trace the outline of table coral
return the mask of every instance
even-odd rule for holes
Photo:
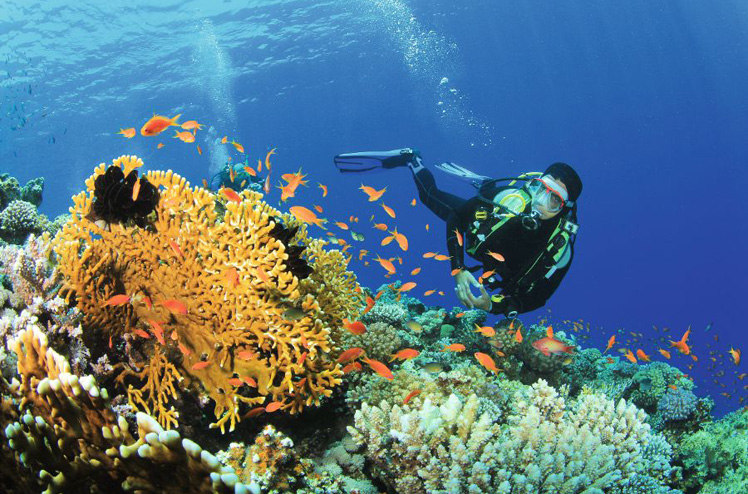
[[[73,197],[72,217],[53,240],[64,282],[61,294],[84,313],[84,340],[106,352],[105,341],[125,336],[150,360],[122,376],[121,383],[138,377],[128,390],[131,406],[152,412],[164,427],[175,427],[178,416],[169,406],[171,388],[204,393],[215,402],[215,427],[233,429],[240,418],[241,402],[251,407],[279,400],[283,409],[294,414],[330,395],[333,387],[340,383],[341,369],[329,355],[333,347],[330,329],[362,304],[358,286],[342,254],[324,252],[321,241],[308,239],[305,226],[262,201],[262,195],[245,189],[241,202],[227,201],[205,189],[191,186],[185,179],[171,172],[150,171],[142,175],[159,190],[159,202],[144,229],[132,223],[100,224],[87,219],[94,203],[94,183],[108,168],[101,163],[86,182],[87,190]],[[135,156],[122,156],[109,165],[129,170],[143,165]],[[119,294],[127,294],[130,303],[111,307],[104,302]],[[300,280],[294,273],[307,262],[313,269],[307,280]],[[304,317],[286,319],[283,312],[292,307],[303,310]],[[135,333],[156,338],[133,338]],[[293,233],[280,235],[280,228]]]

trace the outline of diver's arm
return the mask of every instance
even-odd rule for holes
[[[503,293],[499,295],[495,295],[491,298],[492,302],[490,312],[494,314],[508,314],[514,311],[518,313],[526,313],[542,307],[557,289],[569,268],[570,263],[563,268],[556,270],[550,278],[544,277],[537,281],[533,287],[528,293],[520,294]]]
[[[466,202],[462,207],[452,212],[448,218],[446,224],[446,242],[452,270],[465,268],[464,259],[464,243],[465,235],[468,225],[467,219],[471,217],[475,208],[475,201],[471,199]],[[459,241],[456,231],[459,231],[464,241]]]

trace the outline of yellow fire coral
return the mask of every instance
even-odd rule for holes
[[[331,357],[330,330],[359,307],[362,299],[353,273],[344,270],[347,264],[342,254],[323,251],[321,241],[310,240],[302,226],[293,237],[294,244],[304,248],[313,273],[301,283],[290,268],[289,250],[297,256],[300,249],[276,238],[278,229],[299,227],[296,221],[263,202],[261,194],[246,190],[241,193],[241,202],[228,201],[201,187],[191,187],[185,179],[172,172],[149,171],[143,175],[161,194],[152,219],[144,228],[127,224],[101,224],[88,219],[94,200],[94,183],[107,167],[101,163],[86,183],[88,190],[73,197],[72,217],[52,242],[65,282],[61,293],[85,314],[85,339],[109,343],[110,348],[124,336],[134,361],[141,352],[150,360],[119,376],[123,382],[136,377],[143,387],[128,386],[130,405],[155,416],[165,428],[177,426],[178,415],[168,404],[179,388],[205,392],[215,403],[216,426],[223,430],[228,422],[232,431],[240,416],[240,403],[253,407],[277,400],[290,413],[299,412],[305,405],[318,404],[321,396],[329,396],[333,387],[339,383],[342,372]],[[112,164],[129,171],[143,165],[135,156],[122,156]],[[129,295],[129,302],[118,306],[105,304],[115,295]]]

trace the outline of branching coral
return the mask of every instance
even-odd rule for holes
[[[331,394],[332,388],[340,382],[341,369],[329,355],[333,347],[330,337],[331,326],[337,324],[362,302],[353,274],[345,270],[347,264],[342,256],[326,252],[300,228],[293,239],[279,234],[278,224],[298,229],[298,222],[267,205],[258,193],[246,190],[241,193],[241,202],[225,201],[204,188],[192,188],[187,181],[172,172],[149,172],[143,175],[159,192],[159,203],[143,228],[129,222],[101,225],[87,219],[94,201],[94,183],[108,168],[102,163],[86,182],[88,190],[73,197],[72,217],[53,241],[65,282],[61,293],[84,313],[84,338],[101,349],[105,341],[125,336],[150,359],[121,378],[147,378],[141,393],[135,386],[129,388],[130,404],[145,411],[145,401],[163,426],[175,425],[176,415],[168,408],[163,391],[152,388],[165,383],[204,392],[215,402],[216,424],[223,431],[227,423],[232,430],[240,417],[240,403],[252,406],[279,400],[284,410],[295,413]],[[298,279],[302,247],[306,247],[313,272],[302,282]],[[122,156],[111,165],[129,171],[143,164],[137,157]],[[111,306],[106,303],[112,296],[127,294],[129,303]],[[288,318],[283,315],[291,307],[304,311],[302,318]],[[133,334],[156,337],[133,340]]]

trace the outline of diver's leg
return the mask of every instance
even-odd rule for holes
[[[408,163],[408,166],[412,171],[419,194],[422,203],[443,220],[446,222],[450,215],[464,204],[466,200],[455,195],[443,191],[437,188],[433,173],[424,166],[420,158],[418,157]]]

